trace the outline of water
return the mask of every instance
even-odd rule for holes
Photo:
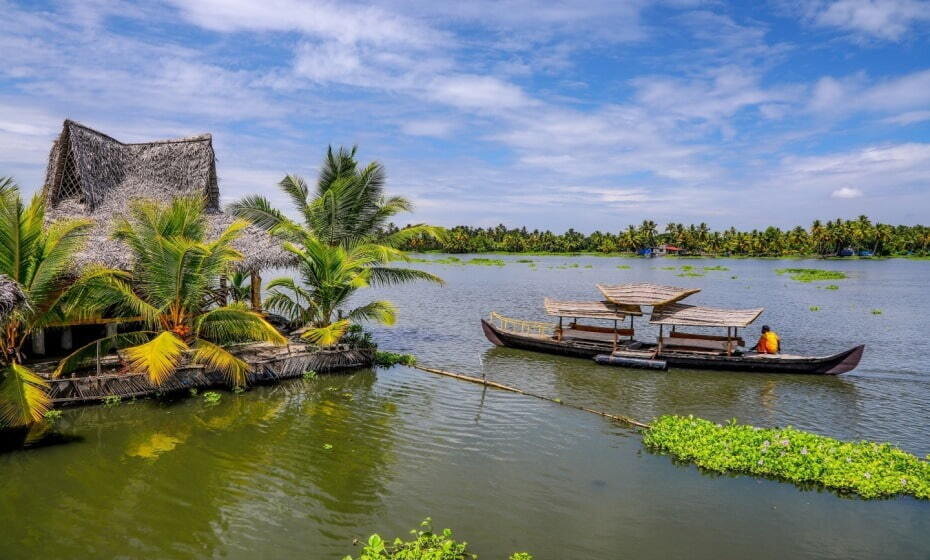
[[[60,437],[46,446],[0,454],[0,558],[338,558],[358,550],[351,541],[377,531],[387,536],[403,535],[427,515],[472,543],[483,559],[504,558],[514,550],[531,550],[538,559],[615,558],[927,558],[930,554],[930,503],[907,498],[867,501],[754,477],[711,475],[644,450],[638,434],[588,413],[399,367],[259,388],[240,395],[226,393],[215,407],[196,399],[68,410],[56,430]],[[887,440],[921,456],[930,453],[930,385],[923,356],[930,350],[920,327],[930,308],[923,298],[930,261],[696,261],[534,257],[535,268],[505,256],[507,267],[417,265],[445,277],[447,286],[404,286],[381,293],[398,304],[401,314],[396,327],[375,329],[383,347],[416,353],[424,364],[480,375],[575,403],[646,420],[661,413],[691,413],[718,420],[731,418],[766,426],[789,424],[835,437]],[[542,320],[542,296],[593,299],[595,282],[651,281],[704,288],[691,300],[709,305],[767,307],[763,320],[778,330],[791,353],[831,353],[863,341],[869,346],[858,370],[837,378],[687,371],[658,372],[601,367],[586,361],[490,347],[477,322],[489,311]],[[834,292],[776,275],[774,269],[790,266],[842,269],[851,275]],[[726,265],[730,270],[683,278],[658,267]],[[639,338],[649,337],[643,318],[636,323]]]

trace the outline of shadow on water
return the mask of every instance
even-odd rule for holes
[[[9,429],[0,430],[0,455],[28,450],[34,450],[49,447],[84,442],[85,438],[78,435],[63,433],[55,430],[55,426],[48,422],[40,422],[27,428]]]

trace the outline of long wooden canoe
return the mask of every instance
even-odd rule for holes
[[[659,355],[654,355],[654,346],[624,342],[615,355],[631,357],[650,357],[668,362],[668,366],[693,369],[739,371],[749,372],[836,375],[851,371],[857,367],[864,350],[863,344],[842,352],[828,356],[762,355],[752,353],[732,356],[682,351],[662,351]],[[557,340],[553,336],[541,333],[536,334],[511,332],[497,327],[482,318],[482,328],[489,341],[498,346],[590,359],[600,354],[610,354],[614,351],[611,343],[573,339]]]

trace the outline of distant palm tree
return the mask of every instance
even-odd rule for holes
[[[342,308],[354,292],[369,285],[389,285],[419,280],[442,283],[437,276],[415,269],[388,266],[390,262],[410,260],[400,247],[421,236],[444,240],[444,232],[441,228],[420,224],[399,229],[389,227],[389,220],[399,213],[412,210],[412,203],[400,196],[386,197],[384,193],[385,175],[382,164],[374,162],[361,169],[355,159],[356,148],[334,150],[330,146],[322,166],[315,190],[311,191],[303,177],[287,175],[278,185],[288,196],[300,216],[299,222],[289,218],[260,195],[249,196],[233,204],[230,211],[279,237],[287,250],[295,255],[303,286],[288,278],[279,278],[269,284],[270,295],[265,304],[267,309],[286,315],[293,321],[313,329],[308,336],[325,345],[337,340],[353,320],[367,319],[389,324],[394,321],[394,308],[389,302],[379,301],[351,310]]]
[[[182,198],[164,204],[152,201],[137,202],[131,208],[129,218],[117,220],[113,236],[127,244],[133,253],[135,269],[116,278],[107,278],[90,286],[87,291],[97,301],[141,318],[145,326],[144,330],[116,335],[101,340],[106,350],[132,345],[124,349],[132,370],[145,373],[153,385],[161,385],[186,361],[205,365],[224,374],[233,386],[245,386],[249,365],[225,349],[224,345],[240,342],[261,341],[284,344],[287,340],[260,315],[237,303],[211,308],[207,303],[221,276],[242,256],[230,246],[248,224],[243,220],[235,221],[213,241],[206,240],[207,227],[201,198]],[[76,351],[62,362],[57,374],[81,364],[98,345],[94,342]]]
[[[0,276],[5,276],[17,294],[18,304],[9,311],[0,315],[0,424],[19,426],[39,421],[50,406],[46,381],[23,364],[23,347],[31,335],[53,323],[92,313],[93,307],[79,296],[88,282],[111,275],[117,271],[99,268],[73,278],[71,265],[74,255],[80,248],[91,223],[86,220],[65,220],[45,228],[45,206],[41,195],[36,195],[27,206],[23,203],[18,187],[11,178],[0,177]]]

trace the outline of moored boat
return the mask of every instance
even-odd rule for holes
[[[763,354],[738,350],[745,345],[737,329],[746,327],[760,316],[764,309],[731,310],[682,304],[680,300],[698,291],[650,284],[627,284],[618,286],[597,285],[606,300],[594,302],[560,302],[546,298],[545,305],[547,313],[559,317],[558,324],[509,318],[492,312],[488,319],[482,319],[482,328],[489,341],[498,346],[590,359],[600,356],[599,363],[619,365],[664,361],[668,366],[681,368],[754,372],[835,375],[848,372],[856,368],[864,350],[863,344],[838,353],[825,356],[808,356],[788,354]],[[641,306],[652,306],[650,324],[659,326],[659,335],[655,343],[637,341],[634,337],[633,317],[642,314]],[[726,336],[715,336],[678,331],[681,326],[726,328]],[[580,318],[613,320],[613,328],[579,324]],[[629,328],[618,328],[628,316],[630,320]],[[572,320],[566,327],[564,323],[566,316]],[[672,328],[666,337],[665,326]]]

